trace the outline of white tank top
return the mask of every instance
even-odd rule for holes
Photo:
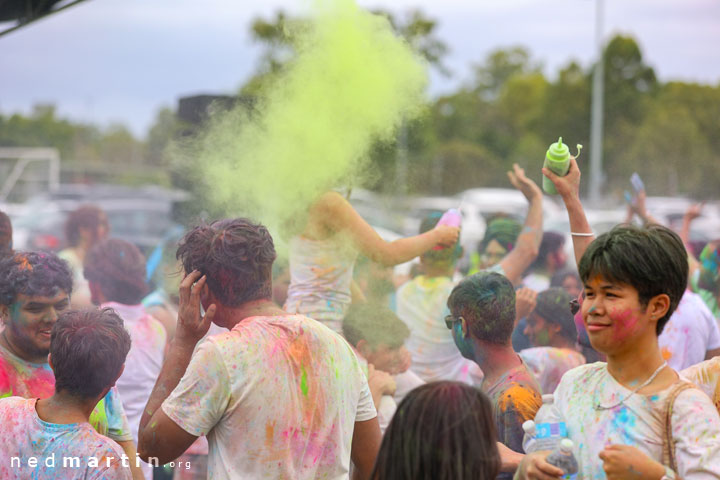
[[[289,247],[290,281],[287,299],[284,308],[287,312],[301,314],[321,322],[342,335],[342,321],[351,302],[351,286],[354,265],[358,252],[344,242],[340,242],[336,236],[323,240],[313,240],[300,236],[291,238]]]

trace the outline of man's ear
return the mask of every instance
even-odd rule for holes
[[[365,358],[367,358],[367,353],[371,353],[370,348],[366,340],[362,339],[357,342],[357,344],[355,347],[358,352]]]
[[[463,336],[463,338],[469,338],[469,327],[464,317],[460,317],[461,328]]]
[[[6,325],[10,318],[9,311],[9,306],[7,305],[0,305],[0,319],[2,322],[2,324]]]
[[[648,303],[648,308],[647,310],[650,315],[651,320],[658,321],[664,316],[666,315],[670,307],[670,297],[666,294],[661,294],[652,298]]]
[[[215,296],[209,288],[206,281],[200,293],[200,300],[204,310],[207,310],[213,304],[217,305],[219,304]]]

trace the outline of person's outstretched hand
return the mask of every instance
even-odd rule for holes
[[[537,304],[537,300],[538,292],[528,287],[520,288],[516,293],[516,318],[519,319],[527,317],[535,308]]]
[[[446,247],[450,247],[454,246],[457,242],[459,238],[460,228],[446,225],[435,226],[434,231],[436,232],[437,238],[436,243],[441,246]]]
[[[665,474],[665,469],[663,465],[651,459],[641,451],[635,447],[624,445],[609,445],[598,455],[603,463],[603,469],[605,472],[608,480],[622,480],[630,477],[640,480],[656,480],[662,478]]]
[[[688,221],[692,221],[697,218],[701,216],[702,212],[705,202],[701,202],[703,203],[694,204],[689,207],[688,208],[685,213],[684,216]]]
[[[214,304],[209,306],[204,316],[201,313],[201,308],[200,295],[206,282],[206,276],[202,275],[199,271],[196,270],[187,274],[180,284],[179,293],[179,303],[177,327],[175,338],[181,341],[195,345],[208,331],[217,308]]]
[[[579,193],[581,173],[574,156],[570,156],[570,166],[567,175],[561,177],[557,175],[549,169],[543,166],[542,172],[546,177],[552,181],[558,193],[563,199],[568,198],[579,198]]]
[[[528,201],[531,201],[536,198],[542,198],[542,192],[536,183],[525,175],[525,171],[517,164],[513,164],[513,170],[508,172],[507,173],[511,184],[525,196]]]

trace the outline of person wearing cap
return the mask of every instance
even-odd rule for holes
[[[539,382],[543,393],[553,393],[564,373],[578,366],[585,364],[585,357],[577,351],[577,331],[570,307],[571,297],[562,288],[551,288],[538,294],[535,308],[528,317],[524,332],[529,338],[533,347],[520,351],[519,354]]]

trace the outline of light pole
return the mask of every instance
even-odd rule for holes
[[[595,31],[596,40],[597,58],[592,81],[591,129],[590,140],[590,200],[592,205],[598,205],[601,198],[601,187],[603,183],[602,158],[603,132],[603,106],[604,84],[604,55],[603,28],[604,0],[596,0]]]

